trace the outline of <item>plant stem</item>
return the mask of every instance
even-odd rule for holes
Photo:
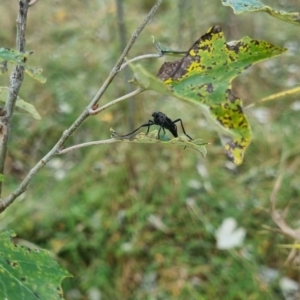
[[[58,141],[52,149],[32,168],[18,187],[9,196],[4,199],[0,201],[0,213],[4,211],[9,205],[11,205],[18,196],[25,192],[29,184],[37,172],[56,154],[57,154],[64,143],[89,115],[89,111],[95,106],[104,93],[119,71],[124,59],[128,53],[138,37],[147,24],[151,18],[155,13],[161,4],[163,0],[157,0],[145,18],[142,23],[134,33],[128,43],[116,64],[102,86],[101,87],[88,106],[68,129],[64,131],[62,135]]]
[[[95,115],[101,112],[111,106],[117,103],[125,100],[131,97],[139,94],[145,90],[141,88],[139,88],[134,91],[121,97],[114,100],[99,108],[95,110],[91,109],[89,110],[89,114],[91,115]]]
[[[162,57],[162,54],[160,53],[158,54],[147,54],[136,57],[129,60],[122,64],[121,68],[120,66],[120,71],[122,70],[131,63],[142,59],[149,58],[158,58]]]
[[[0,117],[0,156],[0,173],[3,174],[6,157],[7,147],[11,129],[11,119],[19,91],[21,87],[24,77],[24,68],[21,66],[15,66],[11,74],[10,79],[9,90],[7,98],[5,105],[5,110],[4,115]],[[27,0],[19,1],[19,10],[16,22],[17,26],[16,49],[20,52],[25,52],[25,46],[26,42],[25,35],[26,29],[28,8],[29,6]],[[2,193],[2,182],[0,182],[0,197]]]
[[[115,66],[101,88],[99,90],[91,102],[88,106],[89,109],[93,107],[98,101],[102,96],[108,87],[111,82],[119,71],[122,64],[126,56],[135,42],[138,37],[156,11],[161,4],[163,0],[157,0],[156,2],[150,11],[147,15],[143,22],[136,31],[132,34],[131,38],[120,57]]]
[[[296,240],[296,241],[300,241],[300,228],[293,229],[287,224],[282,214],[276,210],[276,200],[278,192],[282,183],[283,176],[281,172],[274,185],[274,186],[270,199],[270,213],[273,220],[276,224],[281,230],[283,234],[292,238]]]
[[[97,141],[93,141],[79,144],[63,149],[57,152],[57,154],[61,155],[66,153],[77,149],[80,148],[94,145],[107,144],[118,142],[122,141],[120,140],[119,140],[111,138],[111,139]]]
[[[117,19],[119,35],[119,39],[121,51],[124,49],[126,45],[127,29],[125,21],[124,7],[125,5],[124,0],[116,0],[117,15]],[[128,124],[129,130],[133,130],[134,124],[134,107],[135,109],[134,103],[132,99],[129,99],[127,102]],[[121,96],[124,92],[128,93],[132,91],[132,88],[129,82],[130,78],[130,71],[129,69],[125,69],[122,75],[123,75],[124,81],[124,86],[122,90],[121,88],[119,92]]]

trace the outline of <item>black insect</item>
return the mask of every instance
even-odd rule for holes
[[[165,113],[159,112],[155,112],[152,114],[153,120],[149,120],[147,124],[144,124],[139,127],[132,132],[128,134],[121,136],[122,137],[130,136],[143,127],[148,127],[146,134],[148,134],[150,129],[150,126],[155,125],[161,126],[159,127],[157,139],[160,139],[160,133],[162,129],[165,134],[165,129],[169,130],[175,138],[178,137],[177,126],[175,123],[180,122],[184,134],[191,140],[193,140],[185,131],[182,121],[180,118],[173,121],[164,114]]]

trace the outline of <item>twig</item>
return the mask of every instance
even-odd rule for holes
[[[5,115],[0,117],[0,173],[3,175],[6,156],[8,141],[11,129],[11,119],[17,98],[20,89],[24,78],[24,68],[21,66],[15,66],[11,74],[10,79],[9,90],[7,98],[5,105]],[[16,49],[20,52],[25,52],[25,47],[26,41],[25,36],[27,20],[28,4],[27,0],[19,2],[19,11],[16,22],[17,26]],[[0,182],[0,197],[2,193],[2,182]]]
[[[120,70],[120,68],[126,56],[135,42],[137,38],[145,27],[153,15],[154,15],[158,8],[161,4],[163,0],[157,0],[156,2],[140,26],[133,34],[125,49],[124,50],[116,64],[112,70],[110,74],[91,102],[88,107],[88,109],[91,109],[97,103],[104,93],[109,85],[116,75]]]
[[[125,21],[124,6],[125,4],[123,0],[115,0],[116,4],[117,22],[118,26],[119,38],[119,43],[121,52],[122,52],[126,45],[127,35],[127,27]],[[130,130],[133,130],[134,124],[134,109],[135,111],[134,103],[132,99],[127,100],[128,123],[128,125]],[[123,73],[124,85],[123,89],[120,92],[123,90],[126,94],[132,91],[132,87],[130,83],[129,84],[130,76],[130,71],[129,69],[125,69]]]
[[[277,179],[274,186],[270,199],[270,206],[271,216],[273,220],[280,229],[281,229],[282,233],[294,239],[299,241],[300,239],[300,229],[293,229],[288,225],[287,224],[282,216],[276,209],[276,202],[277,194],[280,188],[282,181],[282,174],[280,174]]]
[[[133,34],[126,47],[106,80],[92,100],[88,106],[68,129],[64,131],[61,137],[52,149],[31,169],[17,189],[13,192],[7,197],[0,202],[0,213],[6,209],[9,205],[13,203],[15,199],[25,191],[36,173],[57,153],[64,143],[89,115],[89,111],[99,100],[115,77],[119,71],[119,69],[122,64],[124,59],[128,53],[138,37],[147,24],[151,18],[155,13],[161,4],[163,0],[157,0],[151,9],[142,23],[138,28]]]
[[[90,115],[95,115],[101,112],[111,106],[117,103],[125,100],[129,98],[139,94],[145,90],[141,88],[139,88],[134,91],[121,97],[114,100],[99,108],[95,110],[91,109],[88,110],[88,111]]]
[[[32,6],[38,2],[40,0],[32,0],[29,2],[29,6]]]
[[[159,53],[157,54],[147,54],[136,57],[129,60],[122,64],[121,68],[120,66],[120,71],[122,70],[131,63],[133,62],[147,58],[159,58],[163,56],[163,54]]]
[[[121,140],[113,139],[112,137],[112,139],[96,141],[88,142],[75,145],[61,150],[56,153],[59,154],[64,154],[71,151],[84,147],[93,146],[93,145],[108,144],[118,142]]]
[[[299,254],[298,255],[298,250],[296,248],[292,248],[288,256],[283,265],[286,267],[292,264],[294,260]],[[293,243],[295,244],[298,242]]]

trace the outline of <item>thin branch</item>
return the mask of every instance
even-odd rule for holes
[[[5,114],[0,117],[0,173],[3,174],[6,157],[7,147],[11,129],[11,119],[19,91],[21,87],[24,77],[24,68],[21,66],[15,66],[11,74],[10,79],[9,90],[7,98],[5,105]],[[16,51],[17,50],[20,52],[25,52],[25,46],[26,42],[25,35],[26,29],[28,8],[28,4],[27,0],[24,1],[19,1],[19,10],[16,22],[17,24]],[[0,197],[2,193],[2,182],[0,182]]]
[[[29,6],[32,6],[38,2],[40,0],[32,0],[29,2]]]
[[[12,204],[17,197],[26,191],[28,186],[30,182],[38,171],[47,164],[47,163],[62,145],[65,140],[67,136],[67,132],[64,132],[58,143],[49,151],[47,155],[42,158],[29,172],[25,178],[15,191],[12,193],[7,197],[0,202],[0,213],[6,209],[10,204]]]
[[[61,150],[56,153],[60,155],[80,148],[85,147],[96,145],[108,144],[113,143],[121,141],[116,139],[111,138],[111,139],[96,141],[88,142],[75,145]]]
[[[13,203],[16,198],[24,192],[25,192],[29,184],[35,175],[54,155],[58,153],[64,143],[89,115],[89,110],[95,106],[104,93],[119,71],[120,67],[123,63],[124,59],[140,34],[147,24],[151,18],[155,13],[161,4],[163,0],[157,0],[145,18],[142,23],[138,28],[133,34],[131,38],[123,52],[108,77],[103,84],[88,106],[68,129],[64,131],[61,137],[52,149],[32,168],[22,182],[17,188],[14,192],[13,192],[7,197],[0,202],[0,213],[6,209],[9,205]]]
[[[95,106],[106,90],[109,85],[116,75],[120,70],[120,68],[126,56],[135,42],[137,38],[155,13],[161,4],[163,0],[157,0],[156,2],[146,17],[143,22],[139,27],[133,34],[126,47],[120,57],[115,66],[101,88],[99,90],[91,102],[88,107],[88,109],[90,109],[94,106]]]
[[[139,94],[145,90],[141,88],[139,88],[134,91],[130,93],[116,99],[97,109],[96,110],[90,109],[88,111],[90,115],[95,115],[101,112],[111,106],[116,104],[117,103],[125,100],[129,98]]]
[[[285,221],[282,215],[276,209],[276,201],[277,195],[281,185],[283,176],[280,174],[277,179],[274,186],[270,199],[270,210],[272,219],[281,230],[283,234],[293,238],[294,239],[299,241],[300,239],[300,229],[292,229]]]
[[[121,67],[120,66],[120,71],[122,70],[131,63],[133,62],[147,58],[159,58],[163,56],[161,53],[156,53],[158,54],[147,54],[139,56],[136,57],[126,61],[127,62],[123,63]]]

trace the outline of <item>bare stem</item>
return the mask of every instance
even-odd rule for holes
[[[272,219],[281,230],[284,235],[291,237],[296,240],[300,242],[300,229],[294,229],[289,226],[284,219],[283,214],[276,210],[276,202],[277,194],[280,188],[282,181],[283,176],[280,174],[277,179],[274,186],[270,199],[270,211]]]
[[[145,90],[141,88],[139,88],[134,91],[121,97],[114,100],[99,108],[95,110],[91,109],[88,111],[90,115],[95,115],[101,112],[111,106],[114,105],[119,102],[123,101],[129,98],[139,94]]]
[[[24,192],[25,192],[29,184],[35,175],[54,155],[58,153],[63,144],[90,114],[89,113],[90,109],[97,103],[104,93],[119,71],[124,59],[128,53],[138,37],[147,24],[151,18],[155,13],[161,4],[163,0],[157,0],[145,18],[142,23],[138,28],[133,34],[127,45],[124,50],[113,69],[101,87],[88,106],[68,129],[64,131],[62,135],[58,141],[52,149],[32,168],[24,179],[14,192],[13,192],[7,197],[0,202],[0,213],[6,209],[9,205],[13,203],[16,198]],[[24,41],[25,39],[25,32],[24,34]],[[28,8],[28,5],[25,6]]]
[[[112,70],[110,74],[89,105],[88,108],[90,109],[97,103],[104,93],[109,85],[116,75],[120,70],[120,68],[126,56],[135,42],[138,37],[156,11],[161,4],[163,0],[157,0],[156,2],[142,23],[136,31],[132,34],[131,38],[128,43],[116,64]]]
[[[133,62],[147,58],[158,58],[162,57],[162,54],[160,53],[156,54],[147,54],[139,56],[136,57],[129,60],[122,64],[121,68],[120,66],[120,71],[122,70],[131,63]]]
[[[111,139],[96,141],[88,142],[75,145],[64,149],[57,152],[59,153],[56,154],[64,154],[71,151],[84,147],[86,147],[96,145],[108,144],[118,142],[121,140],[113,139],[113,138]]]
[[[38,2],[40,0],[32,0],[29,2],[29,6],[32,6]]]
[[[7,98],[5,105],[5,110],[4,114],[0,118],[0,173],[3,174],[6,157],[7,147],[10,133],[11,129],[11,119],[19,91],[21,87],[24,77],[24,68],[21,66],[15,66],[11,74],[10,79],[9,90]],[[22,0],[24,1],[19,1],[19,10],[16,22],[17,26],[16,49],[20,52],[25,52],[25,46],[26,42],[25,35],[26,29],[28,8],[29,6],[27,0]],[[2,182],[0,182],[0,197],[2,193]]]

